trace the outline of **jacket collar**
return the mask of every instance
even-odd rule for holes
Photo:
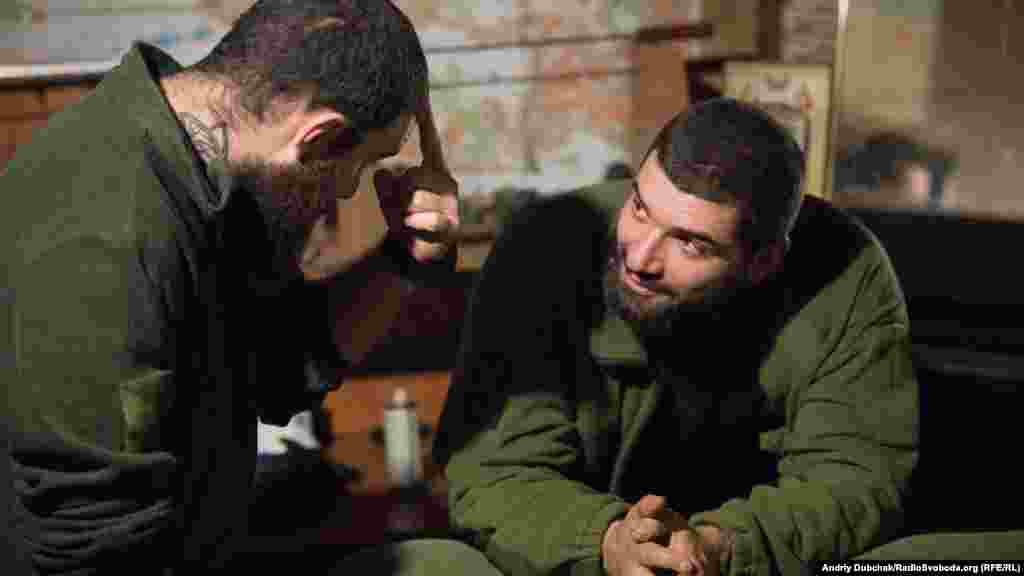
[[[123,95],[123,112],[137,122],[145,133],[145,143],[152,158],[163,164],[166,172],[174,175],[179,185],[202,215],[203,220],[209,220],[223,210],[227,203],[230,189],[225,186],[214,186],[191,141],[165,97],[159,83],[161,77],[179,72],[183,69],[171,56],[154,46],[137,41],[115,69],[108,74],[106,80],[114,88],[113,93]],[[179,190],[168,190],[175,194]]]
[[[646,365],[648,360],[646,350],[641,341],[630,327],[614,312],[609,310],[605,314],[603,321],[591,334],[590,343],[591,354],[598,363],[604,365]]]
[[[600,364],[615,364],[645,365],[648,360],[647,352],[642,342],[624,320],[619,317],[616,313],[605,306],[604,317],[591,333],[590,348],[593,358]],[[628,180],[600,184],[579,191],[583,198],[606,215],[609,223],[609,238],[614,232],[618,213],[628,196],[631,188]]]

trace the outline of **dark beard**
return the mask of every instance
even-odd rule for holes
[[[657,305],[644,307],[640,298],[624,285],[620,273],[624,256],[620,247],[613,239],[604,276],[603,285],[606,305],[629,325],[638,336],[645,340],[661,340],[683,333],[684,328],[688,333],[705,334],[721,320],[730,303],[741,293],[740,284],[731,277],[717,285],[706,288],[700,301],[694,302],[684,301],[673,295],[666,295]]]
[[[351,168],[343,162],[313,162],[295,165],[280,166],[252,160],[245,160],[232,166],[232,176],[241,190],[252,198],[262,219],[270,246],[272,272],[283,280],[293,279],[301,275],[300,262],[301,254],[318,219],[324,216],[328,225],[334,227],[337,217],[338,184],[353,181],[345,172]]]

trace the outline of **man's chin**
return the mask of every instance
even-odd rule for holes
[[[664,308],[660,308],[650,304],[642,304],[634,300],[623,298],[618,308],[620,315],[625,319],[631,322],[647,323],[656,321],[663,313]]]
[[[665,296],[659,296],[652,297],[663,303],[659,305],[652,302],[641,302],[633,298],[628,289],[620,285],[616,288],[613,296],[609,301],[612,311],[630,326],[640,336],[653,336],[662,334],[670,329],[672,323],[668,321],[671,314],[670,307]]]
[[[620,276],[615,283],[615,289],[617,293],[617,299],[623,312],[627,314],[633,319],[640,322],[653,321],[674,305],[672,297],[662,293],[654,292],[641,293],[634,289]]]

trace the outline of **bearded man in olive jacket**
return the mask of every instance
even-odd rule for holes
[[[904,534],[904,500],[918,456],[918,386],[911,364],[908,315],[900,285],[883,247],[867,229],[824,200],[802,196],[803,154],[787,131],[760,110],[729,98],[696,105],[666,124],[633,179],[536,202],[508,222],[482,270],[471,301],[461,349],[435,446],[450,483],[451,518],[461,538],[476,547],[501,574],[649,575],[659,570],[687,574],[800,574],[821,561],[852,557]]]
[[[367,344],[333,338],[327,299],[339,298],[364,319],[375,310],[356,296],[371,289],[377,298],[400,297],[418,282],[454,269],[449,231],[457,225],[456,185],[442,165],[428,101],[426,58],[411,23],[392,3],[379,0],[261,0],[244,13],[208,57],[186,70],[155,47],[138,43],[87,97],[57,115],[12,159],[0,181],[2,281],[14,296],[2,344],[14,353],[14,366],[3,373],[15,493],[15,537],[39,573],[196,572],[224,567],[244,546],[256,452],[256,420],[283,423],[339,382],[339,373]],[[363,170],[398,152],[414,120],[419,125],[425,163],[398,176],[379,171],[375,183],[390,231],[381,244],[342,268],[326,259]]]

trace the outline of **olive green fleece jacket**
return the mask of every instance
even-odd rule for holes
[[[522,210],[506,227],[484,266],[470,301],[460,352],[434,448],[450,483],[450,516],[455,529],[506,574],[602,574],[601,541],[607,527],[644,493],[662,494],[695,525],[712,524],[735,532],[735,549],[725,574],[800,574],[817,561],[851,557],[903,534],[903,502],[918,455],[918,386],[911,364],[908,315],[901,289],[883,247],[864,227],[821,199],[806,197],[782,271],[709,327],[693,329],[656,349],[640,341],[604,304],[601,279],[615,216],[628,194],[628,184],[607,184],[541,201]]]
[[[251,200],[212,183],[159,87],[158,77],[181,69],[167,54],[140,43],[83,100],[59,113],[19,151],[0,178],[0,281],[15,294],[0,343],[15,355],[15,366],[3,375],[6,414],[12,437],[10,455],[15,481],[16,535],[40,573],[107,573],[175,568],[189,574],[224,566],[243,540],[256,454],[256,418],[283,424],[293,412],[308,409],[323,390],[307,390],[307,353],[315,350],[332,360],[326,301],[310,293],[294,299],[260,287],[269,277],[269,236]]]

